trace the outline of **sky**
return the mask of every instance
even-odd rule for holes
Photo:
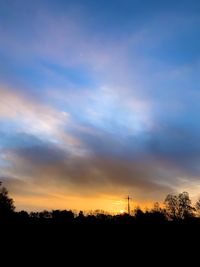
[[[101,209],[113,212],[117,212],[125,207],[127,194],[132,197],[131,206],[147,207],[156,201],[163,201],[168,193],[188,191],[193,199],[200,197],[200,104],[200,2],[196,0],[97,0],[0,0],[0,179],[8,188],[18,210],[68,209],[87,210]]]

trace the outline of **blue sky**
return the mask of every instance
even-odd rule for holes
[[[14,197],[18,209],[71,208],[83,209],[102,208],[115,211],[122,208],[115,205],[128,194],[133,195],[135,203],[145,206],[154,201],[161,201],[167,193],[187,190],[194,198],[198,197],[200,184],[200,170],[199,166],[200,154],[199,136],[200,132],[199,114],[200,88],[200,5],[199,1],[172,1],[102,0],[46,1],[0,0],[0,131],[1,135],[0,146],[0,175]]]

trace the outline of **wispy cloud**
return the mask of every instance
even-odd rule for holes
[[[1,87],[0,90],[1,97],[0,104],[0,116],[1,120],[5,120],[12,125],[13,130],[19,133],[24,133],[37,136],[43,140],[47,139],[48,140],[55,143],[64,143],[69,145],[75,145],[78,141],[69,134],[65,130],[66,125],[71,124],[70,115],[64,111],[58,110],[39,101],[40,100],[32,99],[29,96],[6,87]]]

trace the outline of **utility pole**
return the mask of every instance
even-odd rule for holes
[[[130,215],[130,200],[133,199],[129,197],[129,194],[127,198],[126,197],[127,201],[127,205],[128,215]]]

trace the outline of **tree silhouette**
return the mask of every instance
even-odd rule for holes
[[[176,195],[174,194],[168,194],[164,202],[165,208],[161,207],[158,202],[155,202],[153,208],[145,211],[137,207],[135,209],[131,215],[126,213],[114,215],[112,215],[102,210],[98,210],[92,211],[85,215],[81,210],[78,215],[70,210],[55,210],[49,211],[45,210],[40,212],[29,212],[25,211],[15,212],[15,209],[12,198],[9,197],[8,190],[0,183],[0,223],[12,221],[12,223],[21,223],[26,225],[30,224],[37,225],[46,225],[44,226],[57,225],[60,227],[67,225],[70,227],[74,224],[77,225],[103,225],[101,226],[110,225],[138,225],[136,226],[147,224],[154,225],[169,225],[174,223],[170,221],[177,221],[176,224],[184,224],[184,220],[188,223],[200,225],[200,198],[196,203],[195,208],[192,206],[191,201],[187,192],[183,192]],[[196,211],[197,217],[189,220],[187,219],[194,216],[194,211]]]
[[[190,197],[189,199],[189,194],[186,192],[184,192],[179,194],[179,216],[181,219],[185,219],[193,216],[195,214],[193,214],[195,209],[194,208],[193,206],[192,208]]]
[[[198,199],[195,205],[195,209],[196,211],[198,216],[200,216],[200,199]]]
[[[54,221],[61,222],[72,222],[74,218],[74,215],[72,211],[70,210],[71,211],[63,210],[53,210],[52,213],[52,218]]]
[[[151,211],[152,212],[162,212],[162,208],[161,208],[159,203],[157,202],[155,202]]]
[[[136,219],[139,220],[143,219],[144,217],[144,213],[139,206],[135,208],[134,213]]]
[[[4,187],[2,186],[2,182],[0,182],[0,220],[3,219],[10,217],[10,215],[12,215],[15,209],[15,208],[14,204],[13,199],[11,199],[8,195],[8,190]]]
[[[176,220],[181,219],[185,219],[193,216],[194,209],[191,205],[191,201],[187,192],[184,192],[177,195],[168,194],[164,202],[164,203],[166,207],[167,217],[168,215],[169,219]]]

